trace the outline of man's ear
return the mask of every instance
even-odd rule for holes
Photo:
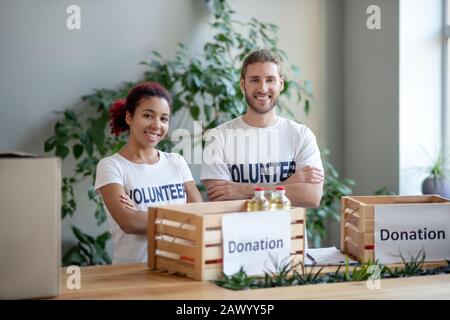
[[[283,73],[280,77],[280,92],[282,92],[284,88],[284,77]]]
[[[126,115],[125,120],[129,127],[131,125],[132,119],[131,115],[128,110],[127,112],[126,110]]]
[[[241,78],[240,81],[240,88],[243,95],[245,96],[245,85],[244,87],[245,82],[244,79]]]

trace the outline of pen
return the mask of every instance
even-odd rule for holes
[[[308,253],[306,253],[307,257],[314,263],[316,263],[315,259]]]

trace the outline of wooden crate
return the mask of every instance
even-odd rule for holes
[[[222,233],[222,218],[225,214],[245,211],[247,200],[238,200],[236,201],[225,201],[209,203],[194,203],[179,205],[168,205],[149,209],[148,236],[148,268],[153,269],[158,269],[185,276],[198,280],[216,280],[222,277],[223,264]],[[304,261],[304,231],[305,209],[301,208],[291,208],[291,257],[295,262]]]
[[[360,262],[374,261],[375,256],[374,243],[374,230],[375,224],[374,215],[376,205],[391,204],[401,205],[404,204],[421,204],[444,203],[450,203],[448,199],[443,198],[438,195],[426,195],[422,196],[360,196],[342,197],[341,202],[341,251]]]

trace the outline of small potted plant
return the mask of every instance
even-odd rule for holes
[[[442,153],[440,153],[429,170],[429,174],[424,180],[422,184],[422,194],[437,194],[443,197],[450,199],[450,176],[446,167],[446,162],[444,157]]]

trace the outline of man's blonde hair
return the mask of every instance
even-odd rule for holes
[[[259,49],[261,50],[254,51],[247,55],[243,62],[241,70],[241,79],[245,79],[246,72],[248,65],[260,62],[261,63],[270,62],[274,63],[278,66],[280,78],[281,77],[283,76],[281,63],[282,63],[281,59],[278,55],[271,51],[267,49]]]

